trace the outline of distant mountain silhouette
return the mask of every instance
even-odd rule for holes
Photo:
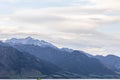
[[[94,57],[98,59],[101,61],[101,62],[109,68],[115,71],[120,72],[120,57],[114,55],[110,55],[104,56],[103,56],[98,55]]]
[[[60,74],[65,74],[65,72],[62,72],[62,69],[53,64],[49,62],[36,57],[28,53],[18,51],[18,50],[8,45],[1,42],[0,43],[0,78],[8,78],[6,79],[11,78],[35,78],[39,77],[44,78],[55,78],[53,77],[59,78],[59,77],[63,78],[67,78],[68,77],[62,75]],[[56,75],[58,76],[53,76]]]
[[[12,40],[11,38],[11,40],[7,40],[7,44],[8,43],[14,47],[15,48],[22,52],[26,52],[31,54],[43,60],[48,61],[55,65],[60,67],[61,68],[65,71],[67,71],[71,73],[85,76],[87,77],[85,78],[90,77],[97,77],[92,75],[97,75],[98,78],[98,75],[103,77],[103,78],[106,77],[112,77],[109,75],[117,75],[117,73],[116,73],[110,69],[108,68],[97,59],[96,58],[88,57],[85,52],[81,51],[73,50],[74,51],[67,49],[68,50],[64,49],[54,48],[55,47],[47,46],[43,47],[38,45],[30,44],[26,42],[25,44],[21,44],[24,43],[19,39],[17,40],[21,43],[15,43],[15,41],[13,45]],[[33,41],[35,40],[31,38],[31,41]],[[38,40],[37,40],[38,42],[40,41]]]
[[[52,44],[47,42],[43,40],[40,40],[34,39],[31,37],[26,37],[28,38],[18,39],[14,38],[6,40],[6,43],[13,44],[27,44],[39,46],[43,47],[47,47],[58,48],[56,46],[52,45]]]

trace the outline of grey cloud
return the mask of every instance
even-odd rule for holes
[[[97,49],[104,49],[106,50],[106,54],[111,53],[114,51],[115,52],[117,52],[112,54],[115,54],[119,55],[119,48],[120,46],[119,39],[117,39],[108,35],[103,34],[98,32],[93,32],[93,33],[91,32],[92,35],[90,35],[87,33],[82,34],[84,33],[79,34],[81,33],[77,34],[71,33],[61,33],[57,34],[59,33],[53,34],[55,33],[48,34],[36,33],[38,32],[34,33],[26,33],[22,32],[24,33],[1,33],[0,35],[0,39],[12,38],[15,37],[19,38],[22,37],[20,38],[24,37],[31,36],[38,39],[42,39],[52,43],[60,47],[66,47],[76,49],[87,51],[89,48],[89,50],[92,49],[96,48]],[[71,34],[71,38],[73,35],[73,38],[69,39],[69,38],[67,39],[62,36],[66,35],[64,36],[70,36]],[[87,52],[91,53],[90,51]],[[98,52],[100,55],[99,51]],[[118,51],[115,51],[116,50]]]
[[[48,15],[44,16],[46,15],[40,15],[42,16],[37,15],[39,16],[26,16],[28,17],[22,16],[16,16],[14,17],[13,15],[12,19],[18,22],[28,23],[32,24],[30,23],[37,24],[43,24],[50,23],[53,22],[51,23],[55,22],[54,23],[59,21],[62,22],[60,21],[65,21],[66,19],[66,18],[58,16]]]
[[[47,28],[50,29],[60,31],[69,31],[67,30],[74,32],[72,31],[77,32],[78,32],[78,30],[88,29],[92,29],[92,30],[97,28],[99,25],[103,25],[107,24],[112,23],[120,22],[120,20],[119,16],[117,17],[103,14],[105,13],[103,12],[107,12],[107,10],[99,8],[96,9],[87,7],[88,8],[74,7],[65,7],[59,8],[59,7],[57,8],[48,8],[44,9],[30,10],[16,11],[15,14],[12,15],[11,18],[13,21],[23,24],[21,23],[30,24],[36,24],[42,27],[42,26]],[[97,12],[98,12],[97,14],[93,14]],[[102,12],[104,13],[99,13]],[[89,14],[86,14],[87,13]]]
[[[46,34],[37,33],[38,31],[37,29],[36,33],[21,33],[7,34],[3,34],[3,38],[11,36],[11,37],[15,36],[14,37],[20,36],[18,37],[29,36],[33,36],[37,39],[39,35],[39,39],[44,39],[54,43],[59,46],[66,47],[75,48],[73,49],[94,48],[99,48],[99,49],[103,48],[105,49],[110,53],[109,49],[113,48],[113,50],[118,50],[120,43],[119,44],[120,39],[115,38],[114,36],[108,35],[105,34],[97,31],[96,29],[102,27],[100,26],[112,23],[115,23],[120,21],[119,16],[108,15],[104,14],[108,12],[107,11],[106,9],[97,8],[95,9],[91,8],[87,8],[73,7],[75,8],[69,7],[64,7],[60,8],[52,8],[44,9],[32,10],[16,11],[16,13],[11,16],[11,20],[12,20],[18,23],[18,25],[24,23],[22,26],[26,27],[26,25],[31,25],[32,23],[33,27],[32,26],[31,30],[34,28],[40,27],[41,30],[43,26],[44,27],[54,32],[52,33],[46,31],[45,30]]]

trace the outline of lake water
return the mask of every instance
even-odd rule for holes
[[[120,79],[40,79],[43,80],[120,80]],[[0,79],[1,80],[38,80],[36,79]]]

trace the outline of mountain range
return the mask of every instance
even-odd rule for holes
[[[53,78],[120,78],[120,73],[119,75],[120,69],[120,57],[113,55],[105,56],[107,57],[101,56],[93,56],[89,54],[79,50],[75,50],[66,48],[59,48],[52,44],[43,40],[39,40],[31,38],[32,37],[26,37],[28,38],[18,39],[14,38],[6,40],[5,42],[0,42],[0,70],[1,70],[0,74],[0,78],[38,78],[36,77],[44,78],[48,78],[46,79]]]
[[[114,55],[110,55],[104,56],[98,55],[94,57],[98,59],[102,62],[102,63],[111,69],[117,72],[120,72],[120,57]]]

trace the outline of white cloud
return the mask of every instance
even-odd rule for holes
[[[101,25],[117,22],[120,22],[120,16],[113,16],[102,14],[97,13],[97,12],[101,12],[103,13],[107,10],[89,8],[87,7],[64,7],[60,8],[58,7],[56,8],[48,8],[40,9],[32,10],[34,9],[24,10],[17,11],[12,15],[12,19],[15,21],[22,22],[20,23],[36,24],[42,27],[46,27],[46,28],[50,29],[54,30],[53,29],[61,31],[69,31],[67,30],[71,31],[76,32],[76,30],[81,30],[88,29],[86,30],[92,29],[92,30],[97,28],[100,24]]]
[[[71,48],[84,50],[91,53],[96,54],[105,54],[116,52],[115,54],[119,55],[119,51],[118,47],[120,47],[120,42],[119,44],[120,39],[119,36],[112,35],[108,35],[97,31],[97,29],[98,29],[106,25],[119,23],[120,21],[120,16],[118,15],[107,15],[114,12],[117,13],[119,12],[119,1],[117,0],[92,0],[69,0],[71,1],[70,5],[72,6],[54,7],[43,8],[37,9],[24,9],[14,11],[14,12],[12,15],[2,16],[2,18],[0,18],[0,38],[3,39],[13,37],[21,37],[32,36],[36,38],[43,39],[47,40],[54,43],[58,46],[70,47]],[[64,0],[50,0],[48,1],[54,2],[54,1],[58,2],[63,1],[64,3]],[[85,5],[81,5],[83,1],[85,1]],[[12,3],[12,1],[14,2],[15,0],[11,0]],[[11,1],[9,0],[4,0],[7,1]],[[25,0],[27,1],[29,0]]]
[[[87,0],[95,4],[95,6],[106,8],[110,10],[120,10],[119,8],[120,6],[120,0]]]
[[[35,0],[0,0],[0,3],[9,3],[9,4],[22,2],[33,2]],[[38,0],[36,0],[36,1],[37,1]]]
[[[105,55],[107,55],[109,53],[105,50],[107,49],[101,48],[85,48],[87,49],[82,49],[89,53],[93,53],[91,54],[96,55],[97,54],[98,55],[102,55],[100,54]]]

